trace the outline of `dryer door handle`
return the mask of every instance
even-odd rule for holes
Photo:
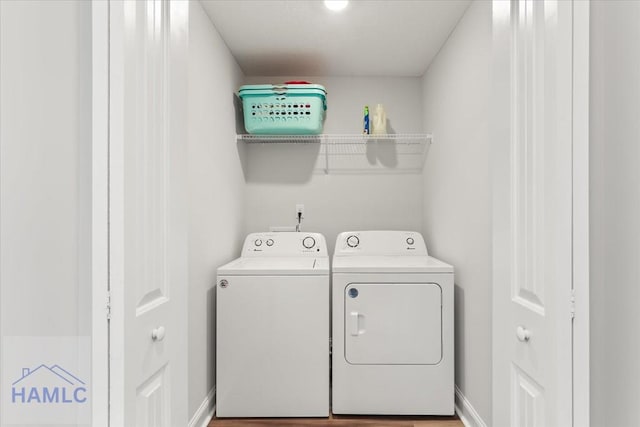
[[[358,326],[358,312],[350,312],[351,325],[350,332],[352,336],[357,336],[359,331]]]
[[[364,315],[361,314],[355,311],[349,312],[350,318],[350,334],[353,336],[358,336],[364,333],[365,331],[361,326],[361,320],[364,321]]]

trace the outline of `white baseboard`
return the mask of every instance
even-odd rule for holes
[[[215,410],[215,386],[209,392],[200,406],[194,414],[189,422],[188,427],[207,427],[213,417]]]
[[[487,425],[482,419],[475,409],[461,391],[456,384],[455,389],[455,410],[458,416],[462,422],[466,427],[487,427]]]

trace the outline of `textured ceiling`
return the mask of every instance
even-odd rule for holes
[[[470,0],[389,0],[385,1],[353,0],[343,12],[333,12],[325,8],[322,1],[292,0],[201,0],[204,8],[246,75],[264,75],[415,76],[422,75],[469,5]]]

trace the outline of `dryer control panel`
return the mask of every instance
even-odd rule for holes
[[[278,256],[282,257],[299,256],[328,256],[326,241],[323,235],[319,233],[295,232],[269,232],[265,233],[252,233],[247,236],[243,245],[242,256],[254,256],[258,257],[263,256]]]
[[[335,250],[335,256],[376,256],[417,255],[424,256],[428,255],[426,246],[423,238],[421,234],[417,232],[407,231],[353,231],[349,232],[344,232],[338,235]]]

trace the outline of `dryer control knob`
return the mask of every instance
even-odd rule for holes
[[[260,246],[262,245],[262,241],[261,239],[257,239],[254,241],[254,245],[256,246]]]
[[[266,245],[268,246],[272,246],[274,243],[275,242],[271,239],[269,239],[266,241]]]
[[[348,236],[346,241],[348,246],[352,248],[354,248],[358,246],[359,244],[359,239],[357,236],[353,235],[349,236]]]
[[[414,243],[415,242],[413,238],[410,237],[406,239],[407,244],[409,245],[413,245]]]
[[[309,236],[304,238],[302,243],[303,245],[306,249],[310,249],[314,247],[316,243],[315,239],[312,237]]]

